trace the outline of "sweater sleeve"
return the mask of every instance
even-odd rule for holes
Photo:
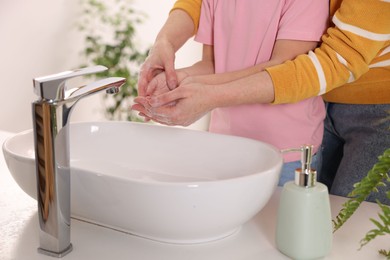
[[[174,5],[170,12],[171,12],[176,9],[180,9],[186,12],[192,19],[194,23],[195,32],[194,33],[197,31],[199,23],[201,6],[202,1],[200,0],[177,0]]]
[[[382,56],[381,59],[390,59],[389,52],[381,56],[382,51],[389,47],[390,39],[390,2],[383,0],[357,1],[355,0],[344,0],[335,14],[332,19],[334,26],[328,29],[326,34],[322,37],[322,45],[307,55],[300,55],[294,60],[272,67],[266,69],[272,79],[275,90],[275,97],[274,104],[287,103],[296,102],[311,97],[324,94],[347,83],[353,82],[369,71],[369,66],[376,62],[377,57]]]

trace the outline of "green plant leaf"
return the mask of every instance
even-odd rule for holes
[[[377,187],[385,186],[389,182],[390,160],[390,148],[384,151],[383,155],[379,156],[378,161],[361,181],[355,184],[353,190],[349,195],[350,199],[344,203],[342,208],[339,213],[333,221],[334,228],[334,232],[340,228],[354,213],[360,205],[368,196],[372,192],[378,192]],[[382,211],[382,213],[378,214],[379,218],[382,222],[374,219],[369,220],[377,227],[367,232],[365,237],[360,242],[360,248],[367,244],[378,236],[386,235],[390,235],[390,209],[388,206],[384,205],[377,201],[378,204]],[[380,253],[384,255],[389,259],[390,255],[390,251],[381,250]],[[389,190],[386,194],[390,200],[390,194]]]
[[[106,116],[110,119],[143,121],[131,112],[129,108],[131,106],[133,97],[137,94],[137,83],[138,73],[132,73],[131,70],[138,71],[140,66],[147,56],[148,50],[144,51],[140,50],[135,39],[136,31],[136,26],[144,21],[145,14],[137,12],[133,9],[131,0],[117,0],[114,5],[110,0],[81,0],[83,10],[78,29],[85,34],[84,42],[85,46],[82,53],[86,60],[82,67],[94,65],[104,65],[110,69],[106,72],[102,73],[98,75],[99,78],[112,77],[123,77],[128,80],[121,88],[119,93],[114,95],[105,96],[106,106]]]

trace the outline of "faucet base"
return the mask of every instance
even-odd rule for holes
[[[50,256],[54,257],[61,258],[71,252],[73,248],[72,244],[70,244],[66,249],[61,252],[55,252],[47,250],[40,248],[37,249],[39,253]]]

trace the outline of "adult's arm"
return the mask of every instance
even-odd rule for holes
[[[346,84],[354,82],[369,71],[370,67],[376,67],[389,68],[390,55],[389,51],[390,31],[390,1],[386,0],[361,1],[355,0],[344,0],[332,20],[335,26],[328,29],[327,34],[323,36],[321,46],[307,55],[303,55],[292,61],[267,69],[273,83],[275,96],[274,103],[287,103],[299,101],[309,97],[321,95]],[[358,101],[362,103],[369,97],[366,90]],[[347,92],[339,97],[341,102],[349,97]],[[381,80],[390,82],[390,75]],[[386,77],[384,72],[382,76]]]
[[[200,17],[200,12],[202,1],[203,0],[177,0],[174,5],[171,11],[172,12],[175,10],[181,10],[185,12],[190,16],[192,20],[194,25],[193,32],[194,33],[197,31],[199,23]]]

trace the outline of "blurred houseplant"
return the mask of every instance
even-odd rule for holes
[[[361,181],[355,184],[353,190],[349,195],[350,199],[343,204],[343,207],[333,221],[334,227],[334,232],[338,230],[353,214],[364,200],[373,192],[377,192],[378,187],[387,187],[390,183],[390,147],[378,158],[378,161]],[[374,229],[368,231],[365,236],[360,242],[360,248],[362,247],[377,237],[385,235],[390,236],[390,207],[377,201],[381,211],[378,215],[379,219],[369,219],[375,225]],[[390,250],[380,249],[379,253],[383,255],[388,259],[390,259]],[[388,189],[386,193],[386,197],[390,199],[390,190]],[[390,116],[385,119],[385,121],[390,120]]]
[[[136,26],[144,21],[145,15],[132,9],[132,0],[81,0],[82,12],[78,25],[78,29],[84,34],[84,48],[82,53],[86,60],[86,64],[80,65],[83,67],[95,65],[103,65],[109,68],[106,72],[101,73],[96,76],[100,78],[113,77],[123,77],[127,79],[127,83],[121,87],[118,94],[105,96],[106,113],[106,117],[110,119],[136,121],[141,121],[143,120],[131,111],[130,107],[133,102],[133,98],[137,95],[137,81],[139,68],[141,64],[146,58],[148,50],[140,51],[135,39],[136,33]]]

